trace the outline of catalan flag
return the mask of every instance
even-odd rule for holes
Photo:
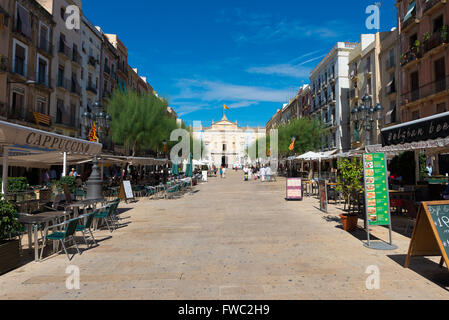
[[[295,143],[295,139],[294,141],[293,139],[289,147],[289,150],[292,151],[294,150]]]
[[[91,142],[96,142],[98,139],[96,130],[95,123],[94,123],[90,131],[88,139]]]
[[[224,109],[229,110],[229,107],[226,105],[224,105]]]
[[[41,123],[46,124],[44,125],[50,126],[51,121],[50,116],[41,113],[35,112],[33,112],[37,126],[38,125]]]

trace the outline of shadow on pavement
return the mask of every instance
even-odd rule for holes
[[[412,257],[410,261],[409,269],[413,271],[444,289],[449,292],[449,276],[447,268],[441,267],[435,262],[424,257]],[[391,259],[403,267],[404,267],[406,258],[407,255],[403,254],[397,255],[386,255]]]

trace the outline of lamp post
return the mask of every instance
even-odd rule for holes
[[[98,129],[97,130],[99,139],[102,143],[106,140],[110,127],[111,118],[109,114],[104,113],[101,106],[99,102],[95,102],[94,105],[93,112],[86,111],[82,116],[82,123],[86,131],[87,131],[89,127],[92,127],[94,123],[98,125]],[[102,187],[103,179],[100,169],[97,165],[98,161],[97,156],[94,156],[93,163],[92,172],[87,182],[87,199],[103,199],[102,191]]]
[[[103,143],[106,138],[110,128],[110,124],[112,119],[110,115],[104,112],[102,107],[98,101],[94,103],[92,112],[87,111],[83,113],[82,118],[82,123],[84,127],[86,133],[92,127],[94,123],[97,125],[97,131],[99,139]]]
[[[371,143],[371,134],[375,127],[375,122],[382,120],[382,115],[383,107],[378,103],[374,108],[372,105],[372,98],[367,93],[362,99],[362,105],[351,110],[351,116],[354,123],[355,130],[354,131],[354,137],[357,137],[356,140],[358,140],[358,136],[360,130],[363,129],[365,130],[365,146],[369,146]]]

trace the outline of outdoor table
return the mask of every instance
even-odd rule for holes
[[[34,244],[35,262],[39,261],[39,247],[38,230],[38,226],[42,224],[48,226],[49,222],[54,221],[58,219],[67,215],[67,211],[48,211],[50,212],[45,212],[33,215],[25,214],[19,214],[19,222],[25,224],[28,230],[29,248],[31,251],[32,247],[32,229],[34,229]]]

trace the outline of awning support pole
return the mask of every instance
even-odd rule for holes
[[[65,177],[67,172],[67,154],[65,151],[63,154],[63,168],[62,177]]]
[[[9,151],[9,147],[3,147],[3,161],[2,184],[2,194],[5,195],[7,194],[7,189],[8,171],[8,163]]]

